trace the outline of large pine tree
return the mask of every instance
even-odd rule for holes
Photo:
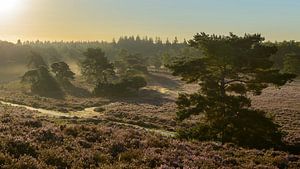
[[[173,71],[174,75],[181,76],[183,80],[190,83],[195,82],[199,83],[201,89],[197,92],[193,94],[181,94],[177,102],[179,110],[177,113],[179,121],[194,117],[194,115],[203,115],[204,118],[198,124],[191,128],[180,129],[179,135],[184,138],[192,139],[221,141],[223,143],[232,142],[242,146],[259,148],[276,147],[282,145],[282,135],[277,124],[273,123],[272,119],[266,116],[266,112],[252,108],[250,99],[247,95],[249,94],[260,95],[262,91],[270,85],[282,86],[293,79],[296,75],[279,73],[281,72],[273,68],[273,63],[269,57],[276,52],[278,48],[263,44],[264,38],[257,34],[250,35],[250,34],[240,37],[231,33],[229,36],[219,36],[202,33],[194,36],[194,39],[190,41],[190,46],[203,50],[204,54],[198,58],[186,60],[178,60],[167,66]]]

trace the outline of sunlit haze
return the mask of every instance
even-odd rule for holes
[[[261,33],[268,40],[274,41],[291,40],[300,40],[300,35],[299,31],[300,25],[300,0],[294,0],[201,0],[0,0],[0,39],[16,42],[18,39],[25,40],[83,40],[103,40],[110,41],[114,38],[126,35],[135,35],[168,38],[172,39],[176,36],[181,40],[185,39],[190,39],[195,33],[204,31],[209,33],[224,34],[231,32],[239,34],[250,33]]]

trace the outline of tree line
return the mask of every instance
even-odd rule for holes
[[[139,89],[147,85],[145,78],[145,76],[148,72],[147,67],[141,56],[136,54],[122,53],[116,62],[110,62],[101,48],[89,48],[82,54],[86,57],[78,64],[81,70],[81,74],[88,83],[94,85],[93,94],[96,96],[106,96],[111,97],[118,96],[129,96],[137,94]],[[50,66],[48,64],[39,53],[32,51],[28,61],[27,67],[30,69],[22,76],[21,82],[30,86],[32,93],[47,97],[64,98],[64,90],[67,90],[74,85],[70,82],[75,79],[75,73],[72,71],[67,63],[62,61],[52,63]]]
[[[160,68],[163,64],[176,76],[180,76],[184,82],[199,84],[200,90],[191,94],[181,93],[176,103],[178,107],[177,120],[181,122],[199,115],[203,117],[198,123],[191,126],[184,126],[178,130],[178,137],[184,139],[211,140],[223,143],[233,143],[243,147],[258,148],[274,148],[282,150],[297,151],[300,147],[292,148],[283,141],[284,133],[280,130],[280,126],[273,121],[272,117],[268,116],[268,112],[252,108],[249,95],[260,95],[264,89],[270,86],[282,86],[296,78],[299,66],[299,43],[293,42],[272,43],[268,42],[259,34],[247,34],[240,36],[230,33],[228,36],[200,33],[182,47],[175,48],[175,42],[170,44],[172,49],[177,51],[174,55],[167,53],[161,59],[167,61],[154,67]],[[88,48],[83,52],[79,63],[82,75],[86,81],[94,86],[93,94],[97,96],[119,96],[135,94],[143,87],[147,85],[145,78],[148,73],[149,57],[137,52],[130,52],[131,48],[118,50],[118,52],[113,59],[108,57],[102,48]],[[32,52],[28,64],[29,70],[23,75],[22,82],[31,84],[31,91],[44,95],[46,91],[54,91],[61,92],[60,88],[71,84],[70,80],[74,79],[74,74],[66,63],[61,61],[52,63],[50,67],[41,55],[36,52]],[[141,44],[138,39],[130,37],[119,40],[120,44],[127,42]],[[146,43],[159,44],[148,39]],[[116,42],[111,45],[118,46]]]
[[[30,54],[32,50],[40,54],[48,63],[52,63],[60,61],[70,62],[79,62],[86,57],[82,54],[89,48],[101,48],[105,53],[107,58],[111,61],[115,61],[123,50],[129,51],[127,52],[141,55],[147,59],[146,61],[148,65],[158,68],[169,63],[175,58],[195,56],[199,55],[199,53],[203,52],[202,49],[191,48],[186,41],[179,43],[176,37],[174,40],[168,40],[164,42],[158,37],[154,39],[153,38],[134,36],[129,37],[125,36],[120,38],[118,41],[114,40],[111,43],[102,41],[84,42],[76,41],[72,42],[56,41],[58,42],[40,41],[36,41],[32,42],[28,41],[22,42],[20,41],[16,44],[0,41],[0,60],[1,58],[0,66],[13,65],[23,65],[27,62],[27,58]],[[263,42],[269,45],[275,45],[279,50],[269,58],[274,62],[274,67],[280,69],[281,71],[300,74],[299,66],[300,60],[300,43],[293,41],[285,41],[283,42],[277,42],[273,43],[269,42]]]

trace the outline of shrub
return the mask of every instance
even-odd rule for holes
[[[71,164],[71,159],[70,155],[65,149],[59,148],[57,149],[53,148],[51,149],[50,149],[42,151],[40,156],[41,160],[45,162],[46,164],[57,167],[59,169],[63,169],[70,168]]]
[[[29,120],[25,122],[24,125],[29,127],[38,128],[42,127],[42,122],[38,120]]]
[[[146,79],[140,76],[134,76],[132,77],[127,77],[123,78],[119,81],[115,83],[98,83],[95,89],[94,90],[94,94],[97,96],[117,96],[115,97],[122,96],[131,96],[137,93],[139,89],[146,86],[147,84]]]
[[[79,133],[78,129],[74,127],[67,127],[64,129],[64,133],[67,135],[74,136],[72,137],[77,137]]]
[[[5,146],[5,150],[12,155],[17,158],[24,155],[29,155],[33,157],[36,157],[38,153],[37,152],[35,148],[30,143],[23,140],[16,140],[12,139],[7,142]]]
[[[129,150],[124,152],[123,152],[119,154],[119,160],[122,161],[130,162],[136,159],[140,159],[141,157],[141,151],[139,150]]]
[[[27,155],[20,157],[20,159],[10,166],[7,168],[22,169],[40,169],[49,168],[48,166],[34,158],[30,156],[25,156]]]
[[[55,133],[50,130],[44,130],[40,132],[37,138],[38,141],[48,141],[57,142],[61,142],[63,141],[63,137],[60,137],[55,134]]]
[[[1,169],[3,165],[6,165],[11,163],[12,161],[12,156],[11,158],[8,154],[0,153],[0,167]]]
[[[111,156],[115,158],[116,157],[121,153],[125,152],[126,151],[126,147],[121,143],[115,143],[117,144],[113,144],[110,149],[111,155]]]

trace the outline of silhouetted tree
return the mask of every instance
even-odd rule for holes
[[[118,70],[118,73],[122,74],[126,74],[129,72],[136,72],[137,74],[144,73],[148,73],[147,67],[148,59],[139,54],[131,54],[126,50],[122,50],[119,54],[117,61],[115,61],[115,65]]]
[[[271,58],[272,61],[274,61],[274,67],[278,69],[283,69],[284,65],[284,61],[286,56],[291,54],[300,55],[300,44],[299,42],[291,41],[284,41],[282,42],[278,42],[274,44],[277,46],[278,50]],[[268,44],[273,44],[269,42],[268,42]]]
[[[172,63],[173,59],[172,61],[172,56],[168,53],[164,53],[162,56],[162,61],[163,65],[167,65],[171,63]]]
[[[51,75],[47,68],[43,66],[40,66],[40,67],[36,69],[30,70],[23,75],[21,81],[23,83],[25,83],[30,84],[31,88],[31,92],[32,92],[39,95],[49,97],[56,97],[60,98],[63,97],[63,93],[59,85],[56,81]]]
[[[100,82],[103,83],[108,83],[107,79],[108,79],[107,75],[109,75],[105,72],[109,71],[110,72],[114,72],[110,70],[112,70],[115,68],[114,67],[105,56],[105,53],[99,48],[89,48],[84,54],[85,58],[81,63],[81,72],[88,82],[91,82],[96,84]]]
[[[156,68],[157,69],[161,68],[162,64],[162,59],[160,55],[157,55],[150,58],[150,64]]]
[[[147,84],[146,79],[140,76],[126,76],[119,79],[119,80],[112,83],[98,83],[94,90],[94,94],[97,96],[112,96],[116,97],[125,96],[132,96],[137,94],[140,88],[145,87]]]
[[[19,39],[18,38],[17,45],[21,46],[22,45],[22,41]]]
[[[58,63],[53,63],[51,66],[51,70],[55,75],[57,80],[63,84],[64,85],[68,85],[70,84],[70,80],[76,79],[75,78],[75,73],[71,71],[71,70],[68,64],[64,62],[56,62]]]
[[[183,80],[190,83],[197,82],[201,87],[199,92],[192,94],[180,94],[177,103],[179,109],[177,116],[179,120],[184,120],[195,115],[204,115],[203,121],[198,125],[189,129],[182,129],[179,133],[182,138],[192,138],[202,140],[214,140],[224,142],[232,142],[242,146],[260,148],[277,147],[282,145],[282,135],[277,124],[273,123],[272,119],[266,116],[266,112],[251,108],[251,99],[247,97],[247,93],[252,93],[256,95],[260,95],[262,91],[270,85],[282,86],[295,77],[295,75],[282,73],[279,70],[273,69],[273,63],[269,57],[277,51],[276,47],[263,44],[264,38],[257,34],[247,34],[242,38],[231,33],[229,36],[219,36],[202,33],[194,36],[194,39],[190,41],[190,45],[195,48],[201,48],[205,55],[201,57],[188,60],[178,60],[173,64],[168,66],[176,76],[181,76]]]
[[[284,59],[283,67],[283,71],[288,73],[292,73],[295,74],[300,75],[300,53],[299,55],[295,54],[288,54]]]

